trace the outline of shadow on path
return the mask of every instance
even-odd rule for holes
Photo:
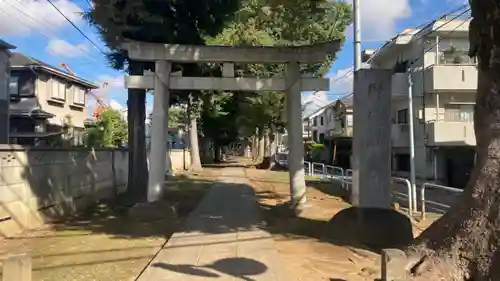
[[[247,276],[261,275],[268,270],[267,266],[261,262],[246,258],[225,258],[217,261],[211,264],[197,266],[186,264],[179,264],[175,265],[163,263],[161,262],[152,264],[151,266],[179,273],[201,277],[214,278],[220,277],[218,273],[222,273],[234,277],[240,278],[247,281],[254,281]],[[216,274],[212,271],[218,272]]]

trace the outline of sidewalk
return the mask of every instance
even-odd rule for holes
[[[183,232],[175,233],[139,277],[137,281],[167,281],[220,280],[271,281],[281,280],[286,281],[291,280],[285,277],[274,241],[268,232],[261,230],[258,226],[262,222],[253,189],[248,185],[243,168],[230,167],[223,170],[218,182],[206,196],[196,210],[192,212],[186,220]]]

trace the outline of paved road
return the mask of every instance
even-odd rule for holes
[[[273,240],[270,234],[257,226],[262,222],[253,189],[248,185],[242,168],[229,167],[223,170],[221,177],[204,199],[196,210],[191,213],[187,219],[183,232],[175,233],[159,253],[147,267],[137,281],[173,281],[216,280],[273,281],[280,280],[284,281],[293,280],[286,277]]]

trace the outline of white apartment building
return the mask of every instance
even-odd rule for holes
[[[475,98],[477,87],[477,68],[475,60],[468,57],[468,22],[459,20],[438,20],[422,29],[408,29],[370,55],[368,61],[373,68],[395,69],[392,79],[392,122],[393,169],[401,176],[408,176],[410,161],[409,153],[408,106],[408,76],[405,69],[410,68],[412,80],[415,143],[415,159],[417,180],[435,180],[454,187],[463,187],[466,183],[475,160],[475,139],[473,121]]]
[[[325,140],[330,140],[341,137],[352,137],[353,104],[353,94],[349,94],[337,100],[332,102],[303,118],[304,130],[305,135],[304,138],[308,138],[318,143],[321,143]]]

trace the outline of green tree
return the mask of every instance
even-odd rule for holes
[[[328,41],[345,39],[345,30],[351,21],[351,7],[344,2],[326,1],[317,0],[313,1],[302,0],[291,3],[283,1],[243,0],[240,10],[235,13],[235,20],[230,24],[217,36],[206,40],[210,44],[253,45],[305,45]],[[260,145],[252,145],[260,148],[255,158],[261,160],[266,156],[270,156],[274,141],[277,132],[283,129],[284,123],[281,116],[284,100],[284,93],[246,93],[244,98],[240,98],[238,120],[241,132],[246,137],[253,135],[252,139],[256,140]],[[242,64],[236,66],[237,76],[246,76],[269,77],[283,73],[284,69],[283,65]],[[319,63],[301,66],[303,72],[315,77],[324,75],[330,67],[336,57],[332,56]],[[204,131],[213,131],[222,128],[221,122],[210,122],[217,127],[205,126]],[[237,98],[244,94],[239,93]],[[211,103],[205,106],[212,107]]]
[[[175,127],[184,126],[186,123],[186,110],[180,107],[171,107],[169,108],[168,119],[169,117],[168,123],[169,121],[168,126],[171,127]]]
[[[101,114],[94,124],[87,130],[85,137],[85,145],[88,147],[105,147],[109,148],[118,147],[122,146],[127,139],[127,124],[119,111],[111,109],[107,109],[101,113]]]
[[[124,70],[133,75],[141,75],[145,68],[153,70],[155,66],[127,60],[127,54],[120,50],[119,45],[124,39],[161,43],[193,44],[202,45],[204,36],[215,36],[231,17],[239,4],[239,0],[208,0],[204,1],[192,0],[179,1],[169,0],[93,0],[94,5],[90,12],[85,15],[86,19],[99,31],[104,41],[112,52],[107,55],[110,65],[117,69]],[[137,201],[145,199],[147,187],[147,173],[144,124],[146,116],[145,108],[146,94],[144,90],[129,90],[127,105],[128,106],[129,144],[131,150],[129,156],[129,173],[127,193],[127,204],[132,204]],[[183,66],[176,65],[173,69],[177,70]],[[177,96],[173,95],[171,99],[176,100]]]

